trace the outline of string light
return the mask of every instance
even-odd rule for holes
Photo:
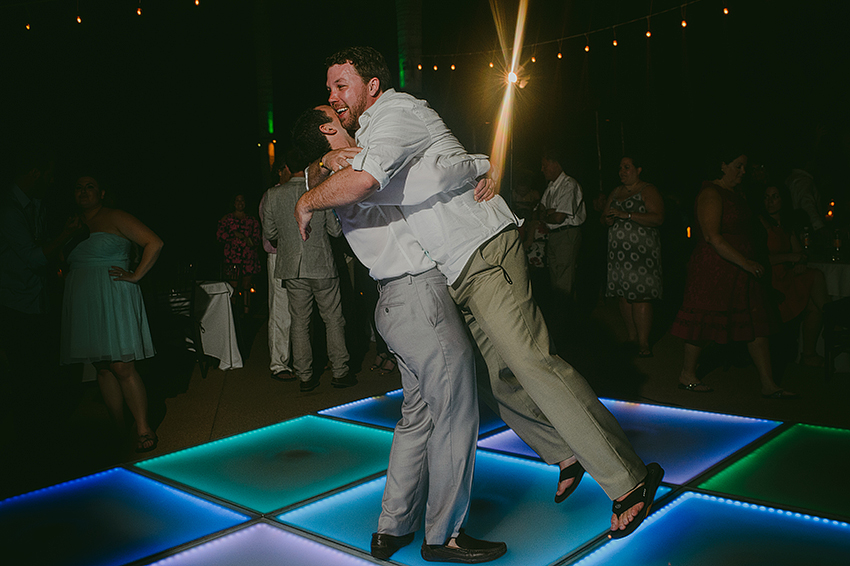
[[[563,58],[562,57],[562,53],[560,52],[558,52],[557,57],[559,59]]]
[[[590,49],[589,44],[589,39],[587,35],[585,35],[586,43],[584,50],[585,52],[589,52]]]
[[[452,72],[453,71],[457,68],[456,67],[453,63],[450,68],[451,68]]]
[[[78,15],[76,19],[77,23],[80,24],[81,24],[81,20],[82,21],[80,16]]]
[[[687,21],[683,19],[681,22],[681,27],[685,28],[686,26],[687,28]]]
[[[195,0],[194,2],[196,6],[199,6],[199,0]]]
[[[729,9],[726,7],[724,7],[723,10],[724,15],[728,15],[729,13]]]
[[[612,43],[612,44],[615,48],[618,44],[618,42],[616,38],[615,38]]]
[[[27,30],[30,30],[31,28],[30,24],[28,22],[25,26]]]
[[[437,71],[438,70],[438,66],[436,65],[434,65],[433,68],[434,71]]]
[[[489,65],[490,68],[493,68],[494,66],[493,62],[490,62]]]
[[[537,57],[533,56],[532,55],[531,60],[532,63],[536,63],[536,58]]]
[[[647,26],[646,37],[649,38],[650,38],[652,34],[651,35],[650,23],[650,19],[651,18],[647,17]]]
[[[417,67],[417,69],[421,71],[422,70],[422,66],[420,63]]]
[[[615,48],[618,44],[616,33],[616,27],[612,27],[613,37],[613,38],[612,44]]]

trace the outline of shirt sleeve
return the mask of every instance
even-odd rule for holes
[[[275,216],[271,204],[274,199],[268,194],[262,203],[262,211],[261,216],[263,220],[262,224],[263,228],[263,235],[267,241],[278,240],[278,231],[275,222]]]
[[[0,240],[5,241],[8,246],[22,261],[28,268],[33,269],[46,265],[47,259],[40,246],[36,243],[31,234],[23,213],[10,207],[4,207],[0,212]]]
[[[358,171],[365,171],[374,177],[382,189],[387,186],[391,178],[417,156],[422,154],[431,142],[431,134],[421,117],[412,108],[388,108],[373,116],[368,126],[369,131],[365,146],[352,160],[352,167]]]

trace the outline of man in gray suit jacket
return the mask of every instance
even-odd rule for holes
[[[263,206],[263,232],[266,239],[276,243],[278,254],[274,277],[282,280],[287,290],[291,320],[292,359],[294,372],[300,380],[300,390],[306,393],[319,386],[319,376],[313,376],[309,325],[315,300],[326,328],[328,353],[332,368],[334,387],[347,387],[357,384],[356,378],[348,372],[349,355],[346,348],[339,279],[328,236],[341,236],[341,228],[332,211],[326,211],[314,217],[315,237],[302,241],[293,213],[295,204],[307,190],[303,161],[295,152],[291,152],[293,177],[286,183],[269,190]]]

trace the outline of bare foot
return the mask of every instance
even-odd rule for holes
[[[634,505],[620,514],[621,515],[614,514],[612,515],[611,524],[611,531],[623,530],[639,513],[643,508],[644,504],[643,502],[639,502]],[[644,482],[640,482],[635,488],[616,500],[617,501],[624,501],[630,494],[639,489],[644,485]]]

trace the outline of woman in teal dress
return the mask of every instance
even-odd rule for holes
[[[105,193],[94,177],[84,176],[77,180],[75,188],[75,202],[81,210],[81,217],[90,234],[88,238],[76,245],[66,258],[71,265],[65,284],[62,323],[61,360],[63,364],[92,363],[97,370],[98,383],[107,407],[116,424],[123,429],[124,403],[128,406],[135,420],[137,432],[136,452],[148,452],[156,447],[158,439],[147,420],[147,399],[144,385],[134,365],[135,360],[152,357],[154,352],[141,292],[137,284],[156,262],[164,242],[136,218],[123,211],[102,206]],[[141,260],[134,270],[130,272],[130,259],[133,243],[142,248]]]

